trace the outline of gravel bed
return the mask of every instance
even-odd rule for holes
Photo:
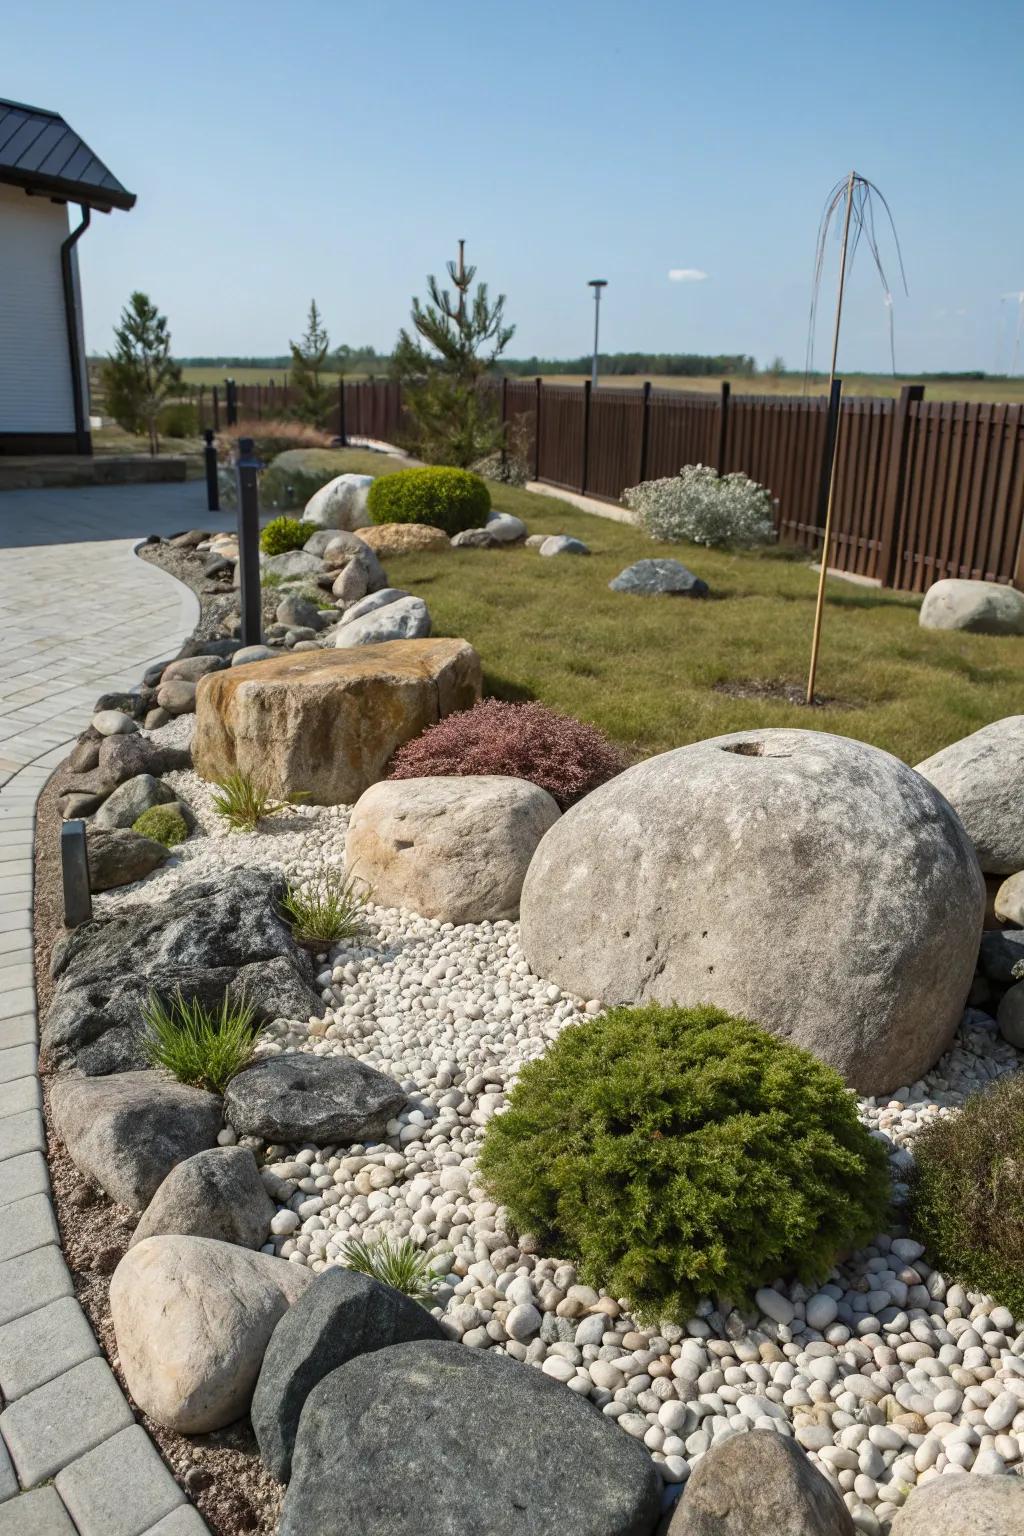
[[[841,1491],[859,1531],[884,1533],[910,1489],[937,1476],[1024,1471],[1024,1319],[929,1269],[919,1245],[894,1229],[838,1266],[814,1294],[795,1283],[760,1290],[756,1310],[722,1312],[708,1299],[684,1326],[639,1327],[622,1301],[581,1285],[574,1266],[508,1229],[504,1213],[476,1183],[475,1160],[484,1126],[500,1109],[522,1063],[542,1053],[563,1027],[601,1009],[532,974],[520,948],[518,923],[498,922],[458,927],[371,905],[362,941],[337,946],[317,963],[324,1012],[317,1019],[276,1022],[260,1037],[260,1054],[296,1049],[354,1056],[398,1078],[410,1099],[380,1144],[334,1147],[255,1146],[278,1203],[269,1250],[316,1271],[340,1261],[347,1240],[407,1236],[433,1256],[436,1314],[467,1347],[501,1349],[588,1396],[627,1433],[642,1439],[660,1468],[668,1502],[712,1443],[751,1426],[793,1435]],[[154,876],[97,900],[104,907],[169,895],[175,885],[238,864],[280,870],[297,881],[342,863],[348,808],[299,807],[252,835],[228,834],[211,809],[209,787],[190,772],[166,777],[195,810],[199,829]],[[934,1117],[954,1113],[967,1095],[1022,1065],[987,1015],[969,1009],[951,1050],[926,1077],[883,1099],[859,1099],[860,1118],[887,1145],[897,1204],[905,1198],[914,1135]],[[164,741],[186,739],[180,719],[153,735]]]

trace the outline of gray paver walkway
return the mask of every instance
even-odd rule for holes
[[[36,1068],[37,1025],[33,971],[32,900],[35,804],[42,787],[89,720],[98,694],[133,686],[149,664],[173,654],[194,626],[199,607],[193,594],[167,574],[137,559],[133,548],[150,532],[164,535],[193,526],[230,528],[232,517],[206,513],[203,485],[190,484],[24,491],[0,495],[0,1176],[0,1536],[109,1531],[116,1507],[117,1531],[137,1536],[176,1531],[200,1536],[206,1528],[195,1509],[181,1505],[183,1496],[133,1416],[77,1305],[51,1210]],[[49,1339],[49,1357],[35,1362],[33,1339]],[[32,1487],[57,1473],[55,1487]]]

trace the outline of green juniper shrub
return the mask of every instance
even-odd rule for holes
[[[139,816],[133,826],[132,830],[171,848],[185,841],[189,834],[189,829],[184,817],[180,811],[167,805],[158,805],[149,808]]]
[[[260,547],[264,554],[271,556],[302,549],[306,542],[315,531],[314,525],[282,514],[263,527],[260,537]]]
[[[969,1098],[959,1114],[934,1120],[913,1140],[914,1164],[910,1177],[910,1226],[915,1237],[925,1244],[931,1263],[972,1289],[993,1296],[1020,1317],[1024,1315],[1024,1073],[1003,1078],[988,1090]]]
[[[525,1066],[509,1098],[509,1108],[488,1124],[479,1164],[482,1181],[519,1230],[538,1234],[551,1251],[576,1260],[585,1281],[629,1300],[639,1320],[684,1322],[704,1295],[745,1301],[757,1287],[784,1276],[811,1283],[821,1280],[840,1253],[866,1242],[885,1224],[889,1186],[886,1153],[858,1121],[854,1100],[835,1071],[748,1021],[707,1006],[688,1008],[650,1006],[616,1008],[564,1031],[544,1057]]]
[[[491,508],[490,492],[481,477],[466,470],[450,467],[427,467],[404,470],[376,478],[368,491],[367,511],[373,523],[418,523],[440,528],[451,537],[463,530],[483,526]]]

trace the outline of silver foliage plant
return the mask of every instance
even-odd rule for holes
[[[709,547],[751,548],[774,540],[773,502],[770,492],[739,471],[720,477],[715,469],[700,465],[683,466],[678,475],[644,482],[623,492],[623,502],[652,539],[669,542],[686,541]]]

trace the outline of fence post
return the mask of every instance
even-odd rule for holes
[[[583,423],[583,437],[580,494],[585,494],[587,488],[590,430],[592,381],[588,379],[584,382]]]
[[[826,523],[830,484],[832,479],[841,406],[842,378],[833,378],[827,411],[825,442],[821,465],[816,522],[817,528],[823,531]],[[827,562],[829,551],[823,548],[822,560]]]
[[[501,415],[500,419],[502,428],[500,456],[501,464],[505,465],[507,461],[507,436],[505,429],[507,418],[508,374],[502,376],[501,385],[501,402],[500,409]]]
[[[890,587],[894,585],[898,572],[910,450],[912,416],[910,406],[924,400],[924,385],[904,385],[901,390],[893,412],[891,446],[881,525],[877,575],[883,586]]]
[[[237,386],[233,379],[227,378],[225,382],[227,423],[229,426],[237,424]]]
[[[649,444],[651,383],[648,379],[643,386],[641,428],[639,478],[638,483],[642,483],[646,478]]]
[[[204,456],[208,511],[219,511],[219,491],[217,453],[213,440],[214,433],[209,428],[204,433],[205,443]]]
[[[725,472],[725,466],[727,461],[729,414],[731,391],[731,387],[728,381],[723,381],[721,385],[720,398],[716,466],[720,478]]]
[[[347,446],[345,398],[345,386],[343,378],[339,378],[338,387],[338,437],[342,447]]]
[[[535,433],[534,456],[534,481],[540,481],[541,447],[542,390],[542,376],[536,376],[535,383]]]
[[[212,388],[212,404],[213,428],[215,433],[219,432],[220,423],[219,400],[219,393],[218,388],[215,384]]]
[[[243,646],[256,645],[261,641],[261,604],[259,550],[258,460],[255,455],[253,438],[239,438],[236,464],[238,485],[238,531],[240,587],[241,636]]]

